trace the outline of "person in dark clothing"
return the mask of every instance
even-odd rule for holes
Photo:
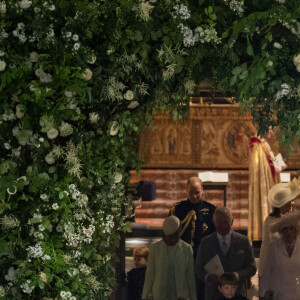
[[[186,242],[192,245],[193,249],[194,256],[194,260],[196,261],[196,257],[201,240],[205,237],[215,232],[215,227],[213,221],[213,215],[216,208],[215,206],[203,200],[202,199],[203,193],[203,189],[201,180],[197,177],[190,177],[188,181],[187,194],[188,192],[188,199],[177,203],[171,207],[169,215],[175,215],[180,219],[182,228],[181,235],[181,239]],[[204,299],[204,284],[199,279],[197,282],[197,296],[198,300]]]
[[[127,274],[127,276],[128,300],[140,300],[142,299],[142,295],[143,287],[145,279],[145,275],[149,253],[149,249],[146,247],[136,247],[138,248],[134,248],[133,253],[135,268],[132,268]]]
[[[224,272],[220,277],[218,283],[218,288],[222,296],[216,296],[215,300],[224,300],[228,299],[235,300],[248,300],[246,297],[239,295],[236,294],[238,286],[238,280],[235,274],[228,272]]]

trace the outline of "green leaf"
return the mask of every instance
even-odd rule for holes
[[[211,14],[212,14],[213,10],[212,6],[209,6],[208,9],[208,13]]]
[[[237,77],[235,76],[231,78],[230,82],[230,86],[232,86],[236,83],[237,79]]]
[[[134,39],[137,41],[142,41],[143,40],[143,36],[141,32],[139,31],[135,31]]]
[[[241,74],[242,69],[238,66],[236,67],[232,70],[232,74],[237,76],[237,74],[238,76],[240,72]]]
[[[251,44],[250,43],[249,41],[247,48],[247,53],[248,55],[253,56],[253,49]]]

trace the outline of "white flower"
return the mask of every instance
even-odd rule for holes
[[[94,64],[97,58],[94,54],[90,59],[91,60],[86,61],[90,64]]]
[[[0,72],[5,70],[6,66],[6,62],[1,60],[0,61]]]
[[[72,38],[74,41],[78,41],[79,38],[77,34],[74,34]]]
[[[82,78],[86,80],[90,80],[91,79],[93,74],[91,70],[87,68],[86,68],[82,74]]]
[[[17,118],[22,118],[24,115],[24,106],[22,104],[18,104],[16,107],[16,114]]]
[[[58,135],[58,130],[54,128],[51,128],[48,132],[47,130],[47,135],[49,139],[55,139]]]
[[[34,12],[36,13],[38,13],[42,10],[40,8],[36,7],[34,7]]]
[[[293,58],[293,61],[296,67],[299,63],[300,65],[300,54],[299,54]]]
[[[122,174],[118,173],[116,173],[114,178],[114,182],[117,183],[121,182],[122,178]]]
[[[47,194],[41,194],[40,197],[42,200],[47,202],[49,199]]]
[[[112,125],[110,129],[110,135],[113,136],[114,136],[118,133],[119,129],[118,122],[116,121],[114,121],[113,120]]]
[[[59,207],[57,203],[53,203],[55,204],[52,204],[52,208],[53,210],[57,210]]]
[[[8,270],[8,272],[6,276],[5,274],[5,279],[8,281],[15,281],[16,279],[16,273],[13,267],[10,267]]]
[[[77,51],[80,47],[80,43],[75,43],[74,46],[74,50],[76,50]]]
[[[0,2],[0,13],[4,13],[2,14],[6,13],[6,3],[4,2]]]
[[[137,108],[135,107],[139,106],[139,102],[137,101],[132,101],[127,107],[127,108],[132,109]]]
[[[1,37],[3,38],[7,38],[8,37],[8,33],[4,31],[1,31]]]
[[[281,49],[282,47],[282,45],[280,43],[276,42],[274,42],[273,46],[278,49]]]
[[[61,291],[60,294],[61,297],[64,298],[66,297],[66,292],[65,291]]]
[[[129,101],[130,101],[134,98],[134,94],[133,91],[129,90],[125,93],[124,98]]]
[[[53,153],[51,152],[47,154],[45,158],[45,160],[49,165],[50,163],[50,165],[55,163],[55,159]]]
[[[44,138],[42,137],[40,137],[39,140],[40,142],[44,142]]]
[[[49,8],[50,11],[54,11],[55,9],[55,5],[52,4]]]
[[[19,7],[20,5],[21,9],[26,9],[30,7],[32,3],[32,1],[24,0],[23,0],[19,2]]]
[[[296,68],[299,73],[300,71],[300,64],[298,64]]]
[[[67,32],[66,35],[67,38],[69,38],[73,35],[72,34],[71,32]]]
[[[273,66],[273,62],[272,61],[268,61],[267,65],[268,67],[272,67]]]
[[[31,52],[29,57],[29,61],[33,63],[38,61],[39,56],[38,55],[36,52]]]
[[[93,123],[97,122],[99,119],[99,115],[97,113],[93,112],[89,114],[89,120]]]
[[[45,229],[45,228],[41,223],[38,227],[40,231],[44,231]]]

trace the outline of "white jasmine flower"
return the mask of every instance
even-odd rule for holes
[[[19,7],[20,5],[21,9],[25,9],[29,8],[32,4],[32,1],[24,0],[23,0],[19,2]]]
[[[281,49],[282,47],[282,45],[280,43],[276,42],[274,42],[273,46],[278,49]]]
[[[94,64],[97,58],[94,54],[90,59],[91,60],[86,61],[90,64]]]
[[[113,121],[112,124],[111,128],[110,129],[110,134],[111,136],[115,136],[118,132],[119,130],[119,126],[117,121]]]
[[[139,102],[137,101],[132,101],[127,107],[127,108],[132,109],[137,108],[135,107],[139,106]]]
[[[1,60],[0,61],[0,72],[5,70],[6,66],[6,62]]]
[[[122,178],[122,174],[118,173],[116,173],[114,178],[114,182],[117,183],[121,182]]]
[[[77,34],[74,34],[72,37],[72,38],[74,41],[78,41],[79,37]]]
[[[55,163],[55,159],[53,153],[51,152],[47,154],[45,158],[45,160],[49,165],[50,163],[50,165]]]
[[[90,80],[91,79],[93,74],[91,70],[87,68],[86,68],[82,74],[82,78],[86,80]]]
[[[33,63],[38,62],[38,58],[39,58],[38,54],[35,52],[31,52],[29,57],[29,61]]]
[[[55,204],[52,204],[52,208],[53,210],[57,210],[59,207],[57,203],[53,203]]]
[[[134,94],[133,91],[129,90],[125,93],[124,98],[129,101],[130,101],[134,98]]]
[[[75,43],[74,46],[74,50],[76,50],[77,51],[80,47],[80,43]]]
[[[98,114],[94,112],[93,112],[89,114],[89,119],[92,123],[96,123],[99,119],[99,114]]]
[[[58,135],[58,130],[54,128],[51,128],[48,132],[47,130],[47,135],[49,139],[55,139]]]

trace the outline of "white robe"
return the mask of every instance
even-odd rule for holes
[[[274,291],[274,300],[300,300],[300,284],[298,284],[300,280],[300,240],[297,238],[291,257],[288,256],[284,243],[281,238],[270,243],[268,248],[268,254],[264,271],[262,275],[260,283],[259,296],[263,297],[268,289]]]

